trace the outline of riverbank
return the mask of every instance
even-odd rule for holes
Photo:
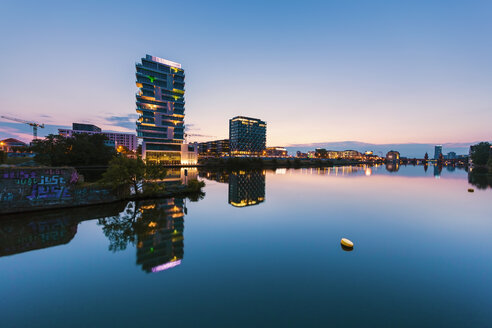
[[[300,158],[240,158],[236,157],[234,158],[208,158],[199,160],[199,166],[206,168],[298,168],[321,167],[346,166],[352,165],[373,164],[378,164],[385,163],[382,161],[377,161],[373,162],[353,160],[343,159]]]
[[[176,183],[166,184],[164,180],[144,184],[142,188],[136,192],[126,185],[121,185],[116,188],[99,183],[86,183],[75,169],[70,167],[35,167],[31,168],[15,167],[1,167],[0,172],[0,215],[12,213],[18,213],[44,210],[115,203],[121,201],[142,200],[152,198],[183,197],[188,197],[192,199],[200,197],[204,183],[196,180],[191,180],[185,185]]]

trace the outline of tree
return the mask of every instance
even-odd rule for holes
[[[426,152],[424,157],[424,161],[427,162],[429,157],[427,152]]]
[[[102,134],[95,134],[93,135],[80,133],[68,138],[63,136],[50,134],[45,139],[33,141],[33,145],[28,149],[36,154],[35,161],[41,164],[52,166],[106,166],[116,152],[113,147],[105,145],[107,138]]]
[[[103,175],[102,181],[110,185],[115,189],[121,186],[132,186],[134,189],[136,194],[140,193],[139,192],[138,184],[144,179],[146,170],[146,166],[142,159],[139,158],[135,159],[128,158],[124,156],[116,156],[109,162],[109,166],[107,170]]]
[[[472,146],[471,149],[471,158],[473,162],[474,165],[481,166],[485,166],[487,163],[489,159],[491,150],[491,146],[490,143],[486,142],[482,142],[480,143]]]
[[[109,167],[103,175],[102,182],[110,185],[115,189],[122,186],[130,186],[135,190],[135,194],[140,194],[140,190],[139,186],[141,183],[143,188],[146,180],[159,180],[165,178],[167,173],[164,167],[155,163],[146,163],[140,158],[135,159],[124,156],[115,156],[109,163]],[[157,184],[148,184],[147,189],[154,192],[163,191],[163,188],[151,188],[157,186]]]

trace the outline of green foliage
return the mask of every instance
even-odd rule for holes
[[[153,182],[155,183],[144,183],[143,188],[143,195],[146,196],[157,196],[162,195],[166,192],[166,188],[165,183],[157,183]]]
[[[159,163],[152,162],[148,162],[145,166],[145,178],[149,180],[161,179],[165,178],[167,174],[167,170],[163,166],[158,164]]]
[[[115,156],[109,163],[109,168],[103,175],[102,182],[111,186],[115,189],[121,186],[132,186],[134,189],[136,194],[139,194],[139,184],[143,183],[144,194],[151,194],[165,191],[163,185],[156,183],[146,183],[145,180],[159,180],[165,178],[167,172],[165,168],[157,164],[150,163],[146,164],[141,158],[134,159],[123,156]]]
[[[478,144],[473,146],[472,147],[471,159],[472,159],[474,165],[482,166],[486,165],[489,160],[490,154],[490,147],[491,147],[490,143],[486,142],[482,142]]]
[[[144,179],[146,170],[145,169],[146,165],[140,158],[136,159],[133,159],[122,156],[115,156],[109,163],[109,167],[103,175],[102,182],[107,184],[111,186],[115,189],[121,186],[125,185],[129,185],[134,187],[136,193],[138,193],[138,183]]]
[[[6,152],[2,151],[0,151],[0,164],[2,164],[6,163],[7,159],[7,155]]]
[[[105,166],[115,154],[115,150],[111,147],[105,145],[106,136],[99,134],[90,135],[88,134],[76,134],[72,137],[68,138],[58,135],[49,134],[45,139],[35,141],[29,150],[36,153],[35,161],[41,164],[52,166]]]
[[[200,181],[196,179],[191,179],[190,181],[189,179],[187,186],[189,191],[194,192],[196,192],[201,191],[201,187],[202,189],[205,185],[205,183],[204,181]]]

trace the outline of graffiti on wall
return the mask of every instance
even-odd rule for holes
[[[71,190],[71,186],[78,182],[79,177],[76,171],[72,169],[65,169],[55,168],[53,169],[36,169],[6,170],[1,173],[0,177],[10,183],[11,188],[15,186],[19,187],[19,194],[31,201],[42,200],[66,200],[72,198]],[[0,201],[10,201],[14,199],[13,192],[4,190],[0,195]]]

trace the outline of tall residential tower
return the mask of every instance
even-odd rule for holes
[[[136,63],[136,84],[139,89],[136,99],[136,111],[140,116],[137,122],[137,136],[142,139],[142,157],[148,161],[166,164],[181,164],[181,151],[184,138],[184,98],[185,74],[181,64],[157,57],[147,55],[141,59],[141,63]]]

